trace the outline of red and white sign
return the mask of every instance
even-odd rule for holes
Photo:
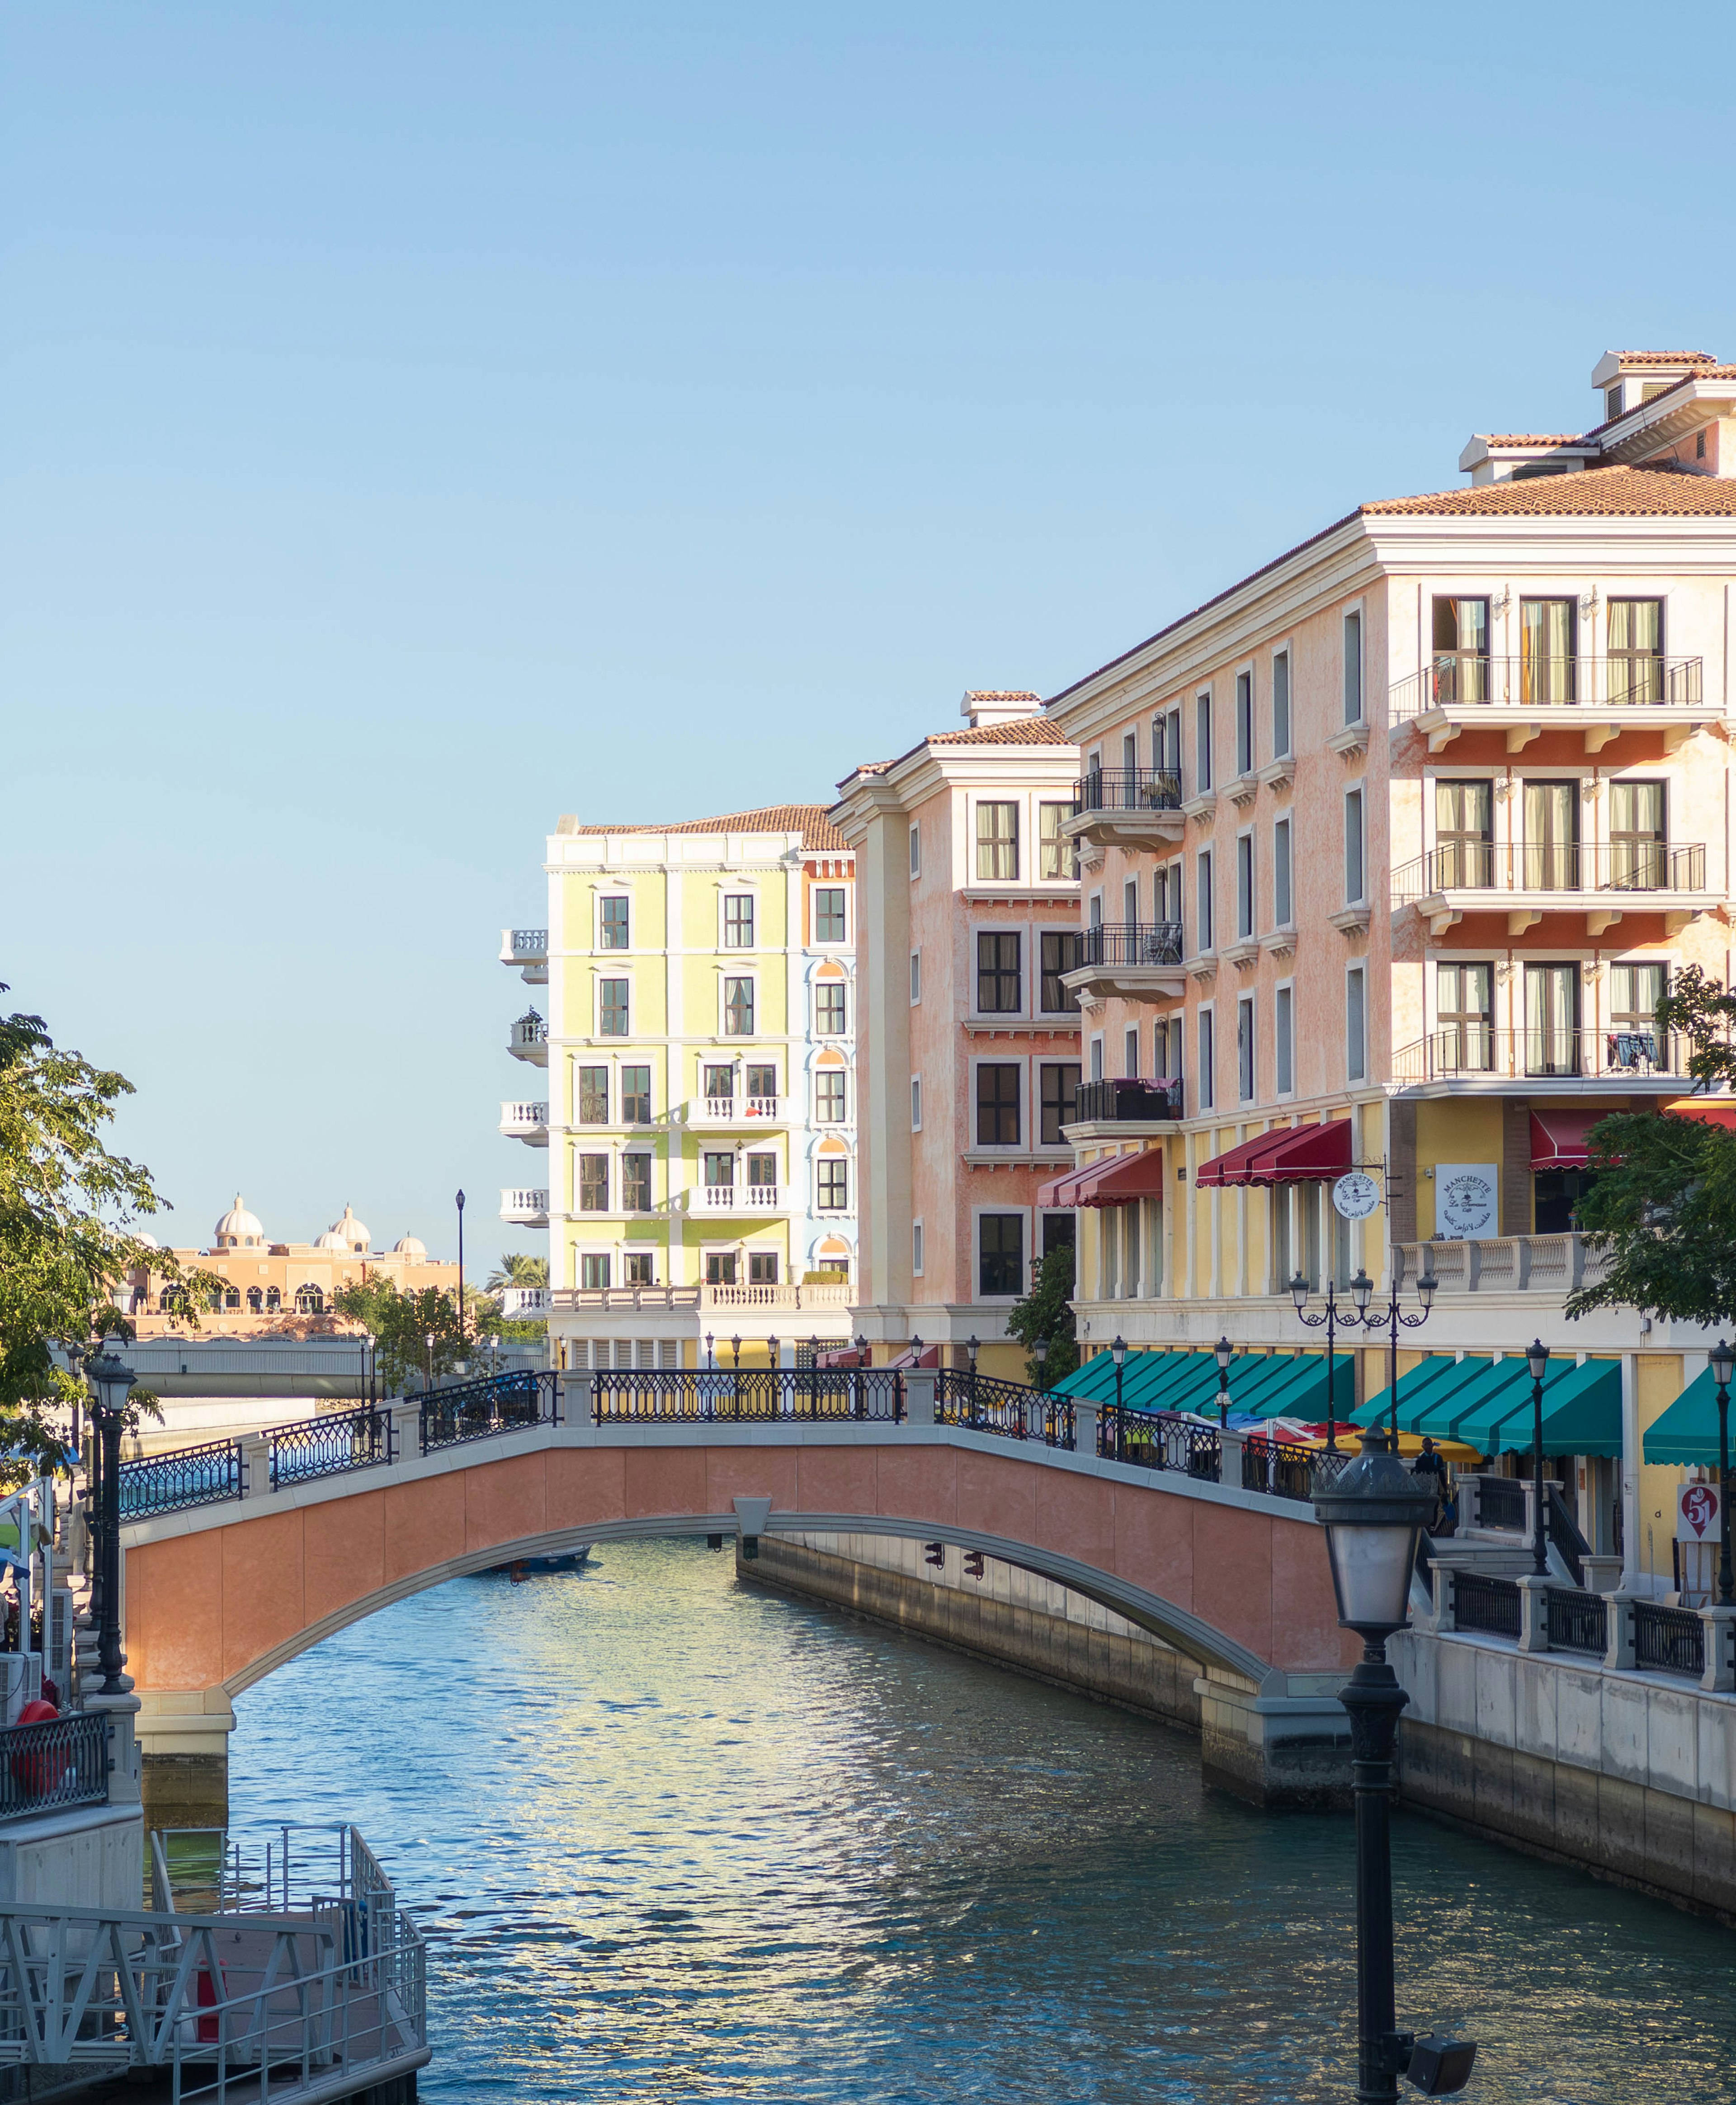
[[[1720,1524],[1719,1491],[1715,1486],[1700,1484],[1682,1486],[1678,1492],[1676,1535],[1679,1541],[1694,1542],[1717,1539]]]

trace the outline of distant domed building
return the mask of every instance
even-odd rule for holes
[[[426,1262],[427,1255],[426,1247],[420,1240],[412,1236],[405,1236],[392,1246],[391,1254],[417,1263]]]
[[[342,1215],[329,1232],[338,1237],[338,1246],[357,1254],[367,1253],[371,1243],[370,1231],[355,1215],[350,1204],[347,1202]]]
[[[266,1242],[262,1226],[256,1216],[244,1208],[242,1196],[237,1192],[232,1208],[218,1220],[214,1231],[214,1249],[219,1250],[241,1249],[262,1249]]]

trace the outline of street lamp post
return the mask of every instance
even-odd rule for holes
[[[1532,1384],[1533,1430],[1533,1570],[1537,1578],[1546,1579],[1548,1573],[1542,1446],[1542,1392],[1550,1358],[1549,1350],[1536,1339],[1525,1353]]]
[[[966,1342],[970,1383],[972,1411],[974,1419],[978,1400],[978,1362],[979,1349],[979,1339],[973,1334]]]
[[[1124,1445],[1123,1393],[1124,1369],[1129,1350],[1124,1338],[1118,1333],[1111,1345],[1111,1355],[1114,1368],[1116,1391],[1116,1415],[1113,1443],[1115,1459],[1121,1459]]]
[[[458,1315],[459,1343],[462,1352],[464,1339],[463,1244],[463,1218],[466,1199],[465,1192],[460,1188],[455,1195],[458,1234]]]
[[[707,1370],[712,1371],[714,1368],[714,1334],[708,1331],[705,1341],[707,1355]]]
[[[1316,1518],[1323,1525],[1340,1624],[1362,1637],[1364,1655],[1339,1696],[1350,1721],[1357,1853],[1358,2062],[1358,2105],[1392,2105],[1401,2072],[1427,2095],[1455,2093],[1468,2080],[1477,2051],[1474,2042],[1415,2038],[1396,2030],[1389,1819],[1398,1720],[1408,1699],[1385,1656],[1385,1641],[1408,1622],[1409,1587],[1421,1535],[1432,1510],[1432,1493],[1411,1474],[1378,1430],[1362,1435],[1360,1454],[1331,1482],[1321,1484],[1313,1498]]]
[[[1227,1429],[1229,1384],[1229,1370],[1234,1350],[1226,1336],[1221,1335],[1214,1350],[1218,1371],[1221,1427]]]
[[[1733,1376],[1736,1374],[1736,1354],[1727,1341],[1720,1338],[1709,1357],[1716,1389],[1720,1432],[1720,1549],[1718,1602],[1720,1607],[1736,1607],[1736,1575],[1733,1575],[1729,1511],[1729,1394]]]
[[[101,1480],[97,1492],[101,1526],[99,1563],[101,1595],[97,1612],[98,1665],[103,1678],[98,1693],[104,1696],[125,1695],[131,1685],[124,1675],[120,1629],[119,1444],[124,1406],[136,1379],[133,1370],[105,1347],[88,1360],[85,1371],[96,1397],[92,1413],[101,1459]]]
[[[1327,1334],[1327,1452],[1336,1455],[1336,1330],[1337,1318],[1335,1278],[1328,1271],[1324,1313],[1311,1316],[1306,1309],[1310,1290],[1304,1276],[1299,1270],[1291,1280],[1291,1290],[1296,1313],[1304,1325],[1313,1329],[1324,1325]]]

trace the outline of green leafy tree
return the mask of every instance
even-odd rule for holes
[[[524,1253],[512,1253],[503,1255],[500,1265],[491,1272],[485,1283],[485,1292],[494,1294],[509,1288],[545,1288],[548,1285],[549,1272],[548,1258]]]
[[[195,1300],[206,1280],[132,1232],[136,1220],[167,1209],[146,1169],[106,1149],[102,1135],[132,1085],[119,1073],[95,1067],[77,1053],[56,1048],[40,1017],[15,1014],[0,1018],[0,1481],[11,1484],[37,1466],[58,1462],[63,1451],[56,1421],[86,1392],[52,1357],[53,1347],[86,1343],[95,1331],[130,1341],[132,1328],[111,1304],[111,1289],[135,1271],[148,1271]],[[147,1392],[135,1390],[128,1416],[160,1415]]]
[[[1016,1303],[1007,1316],[1007,1330],[1031,1352],[1039,1340],[1048,1340],[1048,1352],[1040,1379],[1050,1387],[1076,1370],[1079,1363],[1075,1317],[1071,1302],[1076,1279],[1074,1245],[1069,1241],[1048,1250],[1038,1265],[1030,1293]],[[1038,1365],[1033,1353],[1027,1361],[1027,1374],[1034,1384],[1040,1380]]]
[[[389,1279],[376,1278],[344,1285],[333,1294],[334,1313],[365,1328],[374,1341],[381,1374],[389,1392],[400,1394],[409,1374],[437,1376],[454,1371],[459,1362],[473,1357],[482,1339],[499,1333],[499,1320],[492,1302],[467,1291],[466,1319],[461,1329],[456,1295],[437,1287],[400,1291]]]
[[[1692,1116],[1649,1111],[1612,1114],[1591,1128],[1587,1154],[1594,1177],[1576,1212],[1589,1251],[1605,1258],[1600,1277],[1569,1298],[1566,1311],[1573,1318],[1597,1308],[1621,1305],[1651,1315],[1706,1324],[1736,1324],[1736,1133]],[[1680,1034],[1688,1046],[1687,1068],[1699,1093],[1736,1079],[1736,996],[1692,965],[1680,972],[1654,1017],[1660,1035]]]

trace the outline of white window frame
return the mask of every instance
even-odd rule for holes
[[[632,891],[617,887],[593,887],[593,954],[601,958],[620,958],[630,954],[633,948],[634,917]],[[624,901],[628,907],[628,943],[622,948],[606,948],[602,942],[604,902]]]
[[[825,1125],[828,1129],[852,1123],[849,1114],[850,1098],[849,1071],[846,1067],[829,1064],[812,1070],[813,1087],[814,1121],[817,1125]],[[822,1116],[818,1107],[821,1082],[835,1077],[843,1083],[843,1093],[845,1108],[843,1113],[836,1119]]]
[[[814,923],[813,944],[816,948],[844,950],[849,948],[853,927],[853,901],[851,886],[846,881],[830,881],[812,884],[808,887],[810,908]],[[817,908],[814,902],[818,894],[823,892],[839,892],[843,894],[845,934],[842,938],[821,938],[817,932]]]
[[[1368,1067],[1368,979],[1365,962],[1358,961],[1345,967],[1344,1008],[1346,1040],[1346,1079],[1350,1083],[1366,1082]],[[1359,985],[1360,1044],[1353,1042],[1351,1030],[1351,987],[1353,981]]]
[[[1195,955],[1215,954],[1216,947],[1216,905],[1213,848],[1209,847],[1197,851],[1195,857],[1194,899],[1196,945]]]
[[[1215,1087],[1217,1047],[1215,1026],[1215,1002],[1201,1003],[1196,1010],[1196,1030],[1195,1066],[1197,1076],[1197,1111],[1201,1113],[1216,1109]],[[1210,1057],[1202,1041],[1206,1037],[1210,1039]]]
[[[1093,1084],[1104,1079],[1105,1044],[1103,1035],[1098,1032],[1092,1035],[1088,1042],[1085,1064],[1085,1079]]]
[[[759,948],[760,926],[758,890],[753,885],[734,884],[718,887],[718,948],[721,953],[734,956],[745,956],[753,953]],[[732,944],[727,940],[727,911],[731,901],[749,900],[752,940],[744,946]]]
[[[633,1035],[634,1000],[631,974],[599,971],[593,973],[593,1036],[611,1041],[623,1038],[630,1039]],[[620,1033],[604,1033],[602,1026],[603,985],[619,980],[627,985],[626,1030]]]
[[[973,1153],[987,1147],[996,1155],[1012,1155],[1032,1152],[1031,1118],[1031,1061],[1029,1056],[983,1054],[971,1056],[967,1061],[969,1096],[967,1110],[968,1129],[967,1148]],[[1015,1066],[1018,1071],[1018,1140],[1014,1143],[982,1143],[978,1134],[978,1071],[984,1066]]]
[[[1209,686],[1199,690],[1195,695],[1193,771],[1196,794],[1204,794],[1216,789],[1215,715],[1212,689]],[[1202,741],[1201,734],[1202,724],[1206,733]]]
[[[1031,1231],[1033,1209],[1029,1204],[978,1204],[972,1207],[969,1251],[971,1301],[982,1301],[984,1298],[981,1291],[981,1221],[984,1216],[1021,1215],[1023,1223],[1021,1244],[1022,1278],[1016,1293],[991,1298],[995,1305],[1010,1304],[1027,1292],[1031,1264],[1034,1253]]]
[[[913,821],[910,824],[908,830],[908,874],[913,881],[921,875],[921,850],[919,823]]]
[[[916,1218],[912,1220],[912,1272],[914,1277],[922,1277],[924,1272],[924,1225],[922,1219]]]
[[[1367,811],[1364,784],[1360,780],[1344,790],[1342,838],[1345,865],[1343,882],[1344,905],[1347,907],[1367,905],[1368,866]],[[1351,889],[1349,869],[1350,813],[1353,801],[1357,815],[1358,862],[1358,886],[1353,893]]]
[[[970,875],[968,880],[972,890],[992,886],[1015,887],[1024,882],[1022,873],[1028,842],[1029,799],[1021,793],[973,795],[969,798]],[[1013,873],[1010,878],[984,878],[978,873],[979,847],[978,812],[984,805],[1011,806],[1013,811],[1013,834],[1012,841]]]
[[[1277,981],[1273,989],[1274,1057],[1273,1081],[1274,1097],[1282,1102],[1296,1095],[1295,989],[1293,978]]]
[[[1257,690],[1253,660],[1237,668],[1232,682],[1234,701],[1237,778],[1245,780],[1255,775],[1258,766]],[[1244,723],[1246,735],[1246,755],[1244,766],[1242,749]],[[1244,719],[1242,682],[1246,682],[1246,708]]]
[[[1294,683],[1295,655],[1289,638],[1271,649],[1268,671],[1271,690],[1271,723],[1274,762],[1291,757],[1295,749],[1295,692]],[[1281,662],[1285,668],[1283,682],[1284,711],[1284,738],[1281,746],[1278,741],[1278,703],[1279,682],[1277,668]]]
[[[1124,1042],[1123,1059],[1127,1079],[1137,1079],[1140,1073],[1140,1035],[1139,1026],[1135,1023],[1124,1026]]]
[[[911,1131],[915,1133],[922,1131],[922,1076],[919,1074],[913,1074],[911,1078]]]
[[[1341,610],[1340,638],[1341,690],[1344,710],[1341,728],[1367,724],[1368,641],[1366,602],[1359,601]],[[1350,713],[1352,698],[1351,689],[1349,638],[1353,623],[1357,638],[1357,673],[1354,713]]]
[[[761,1035],[762,1021],[758,971],[750,969],[740,972],[719,972],[718,976],[718,1036],[740,1044]],[[745,979],[750,985],[753,1005],[754,1027],[746,1033],[731,1032],[727,1027],[728,1003],[727,988],[730,981]]]
[[[1293,929],[1295,925],[1294,831],[1291,815],[1286,812],[1274,820],[1272,856],[1273,880],[1272,884],[1273,924],[1274,929]],[[1285,913],[1279,918],[1280,892],[1279,873],[1282,860],[1283,879],[1282,889]],[[1279,852],[1278,838],[1282,833],[1285,847],[1281,859]]]
[[[1236,836],[1236,941],[1251,941],[1257,934],[1257,849],[1255,831],[1251,827],[1240,830]],[[1243,869],[1246,874],[1246,900],[1243,895]]]
[[[1258,1102],[1258,1010],[1256,993],[1249,991],[1237,997],[1237,1105],[1252,1105]],[[1246,1048],[1246,1061],[1244,1066],[1244,1045]]]
[[[919,949],[910,953],[910,1006],[918,1005],[921,1000],[921,950]]]

